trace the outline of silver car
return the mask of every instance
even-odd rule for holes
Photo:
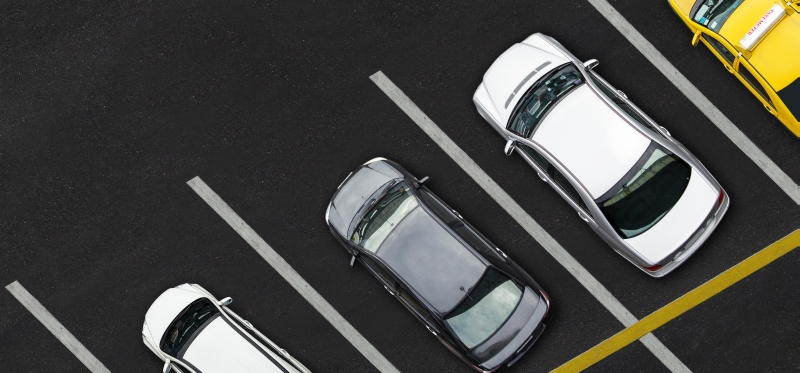
[[[507,50],[490,67],[473,97],[477,110],[506,141],[505,152],[509,156],[516,150],[536,171],[540,179],[553,187],[594,231],[617,252],[651,276],[661,277],[677,268],[701,246],[715,228],[729,207],[730,201],[727,194],[706,168],[663,127],[658,125],[617,90],[593,71],[597,60],[582,62],[551,37],[536,33]]]

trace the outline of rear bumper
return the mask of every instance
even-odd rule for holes
[[[716,228],[730,206],[730,198],[727,192],[725,192],[724,198],[710,218],[699,237],[695,238],[687,247],[670,262],[666,264],[662,267],[654,271],[650,271],[645,268],[640,267],[644,272],[653,277],[659,278],[664,276],[673,271],[681,265],[698,250]]]

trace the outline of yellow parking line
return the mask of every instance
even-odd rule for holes
[[[746,277],[787,253],[800,246],[800,230],[796,230],[787,236],[765,248],[686,294],[661,308],[644,318],[552,371],[556,373],[575,372],[581,371],[587,368],[656,329]]]

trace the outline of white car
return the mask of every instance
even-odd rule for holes
[[[230,297],[218,300],[197,284],[184,284],[167,290],[159,296],[146,313],[142,336],[145,345],[165,363],[161,372],[166,373],[173,371],[183,373],[261,372],[266,373],[311,373],[304,366],[254,328],[252,324],[237,315],[227,307],[232,301]]]
[[[593,71],[597,60],[582,62],[551,37],[536,33],[507,50],[490,67],[473,97],[477,110],[506,141],[505,151],[508,156],[516,150],[544,181],[552,186],[593,230],[617,252],[651,276],[660,277],[674,270],[696,251],[716,227],[730,205],[729,196],[703,165],[661,126],[657,124],[632,103],[621,91],[617,90]]]

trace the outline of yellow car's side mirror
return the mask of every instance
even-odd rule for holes
[[[702,32],[699,28],[697,31],[696,30],[692,39],[692,46],[696,46],[699,42],[701,34],[702,36]]]

